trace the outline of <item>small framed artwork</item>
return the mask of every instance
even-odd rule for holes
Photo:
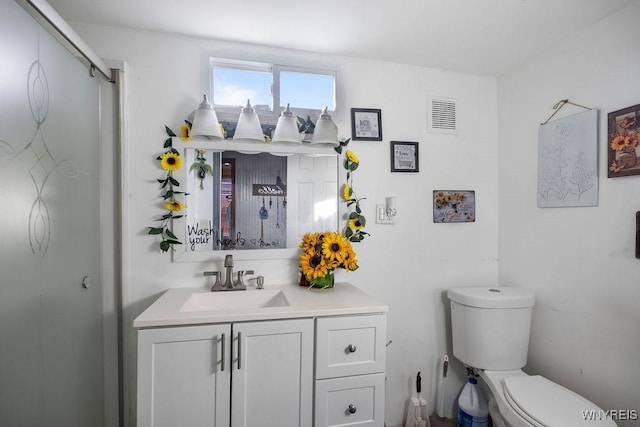
[[[475,222],[475,191],[470,191],[435,190],[433,193],[433,223],[439,223]]]
[[[382,141],[382,134],[381,109],[374,109],[352,108],[351,111],[352,133],[352,140],[365,140]]]
[[[419,161],[418,142],[391,141],[390,144],[391,172],[419,172]]]
[[[640,155],[639,151],[640,121],[640,104],[610,113],[608,115],[608,178],[633,175],[640,175]]]

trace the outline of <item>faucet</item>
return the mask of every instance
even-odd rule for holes
[[[225,281],[222,287],[227,290],[233,289],[233,269],[234,265],[233,258],[231,254],[225,256],[224,265],[225,271],[226,269],[226,274]]]
[[[246,290],[247,288],[243,281],[244,274],[254,275],[254,270],[241,270],[237,272],[237,278],[234,283],[233,277],[234,273],[233,270],[234,264],[232,255],[230,254],[225,256],[224,267],[226,271],[224,285],[221,281],[221,271],[206,271],[202,274],[205,276],[215,276],[215,282],[210,291],[223,291],[242,290]],[[262,289],[262,285],[256,289]],[[264,279],[262,279],[263,284]]]

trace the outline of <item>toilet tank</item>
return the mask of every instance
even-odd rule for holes
[[[496,370],[507,370],[520,369],[526,365],[530,331],[532,310],[535,300],[533,292],[524,288],[504,286],[506,287],[469,287],[449,289],[448,294],[451,305],[451,319],[453,350],[455,357],[466,365],[479,369]]]

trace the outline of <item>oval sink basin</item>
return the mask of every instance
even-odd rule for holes
[[[257,290],[255,291],[225,291],[193,294],[188,298],[180,309],[180,312],[214,311],[219,310],[237,310],[289,306],[289,303],[284,294],[281,290]]]

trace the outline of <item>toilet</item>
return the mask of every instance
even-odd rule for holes
[[[521,370],[526,365],[532,312],[535,301],[533,291],[517,287],[465,287],[448,289],[448,295],[451,305],[452,339],[454,356],[466,366],[474,369],[481,378],[489,405],[489,412],[495,427],[532,427],[616,426],[615,422],[609,419],[597,420],[587,419],[589,414],[605,419],[605,412],[585,398],[539,375],[529,375]]]

